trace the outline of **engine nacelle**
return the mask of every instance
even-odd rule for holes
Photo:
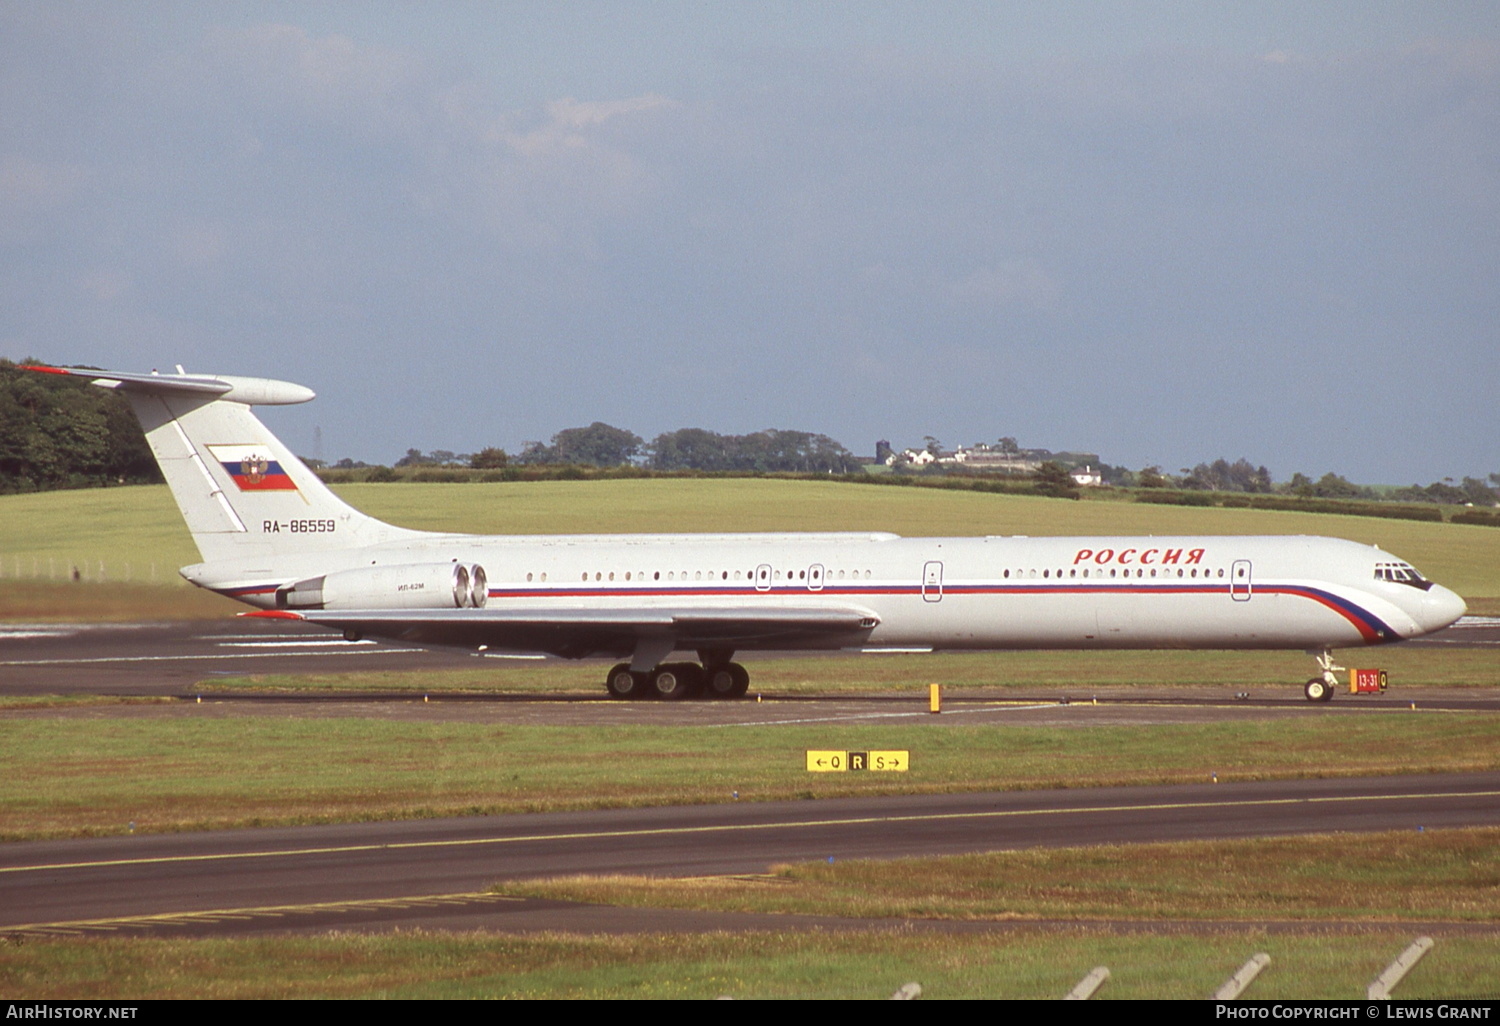
[[[433,609],[480,608],[486,604],[488,594],[487,577],[482,566],[450,563],[373,566],[337,572],[303,580],[276,590],[276,608],[291,609],[363,610],[368,609]]]

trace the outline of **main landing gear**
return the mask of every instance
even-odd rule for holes
[[[725,659],[706,659],[703,665],[691,662],[665,663],[650,671],[631,671],[629,663],[619,663],[611,669],[606,679],[606,687],[611,697],[618,699],[634,699],[653,698],[672,701],[694,698],[719,699],[739,699],[747,692],[750,680],[748,672],[739,664]]]
[[[1322,673],[1308,680],[1304,689],[1305,695],[1309,701],[1320,702],[1327,702],[1331,700],[1339,682],[1336,674],[1346,668],[1334,664],[1332,652],[1324,649],[1321,653],[1312,652],[1316,657]]]

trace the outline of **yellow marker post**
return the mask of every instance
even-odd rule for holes
[[[936,683],[931,683],[929,686],[929,711],[933,714],[937,714],[941,712],[941,685]]]

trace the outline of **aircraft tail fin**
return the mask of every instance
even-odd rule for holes
[[[315,397],[305,386],[268,379],[189,374],[132,374],[68,368],[33,367],[41,371],[89,378],[97,385],[118,389],[126,396],[142,426],[148,442],[205,562],[332,551],[414,536],[421,533],[389,525],[357,511],[342,501],[254,416],[250,406],[301,403]]]

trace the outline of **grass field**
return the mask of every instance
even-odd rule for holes
[[[642,907],[874,917],[1031,920],[1363,921],[1389,923],[1410,920],[1500,923],[1500,828],[1478,829],[1040,849],[952,857],[802,863],[774,868],[768,876],[671,879],[636,877],[577,877],[511,882],[495,888],[501,894]]]
[[[1112,971],[1096,999],[1206,999],[1255,952],[1269,953],[1272,962],[1244,995],[1253,1000],[1319,999],[1363,1002],[1367,985],[1412,941],[1415,931],[1393,925],[1350,932],[1324,928],[1272,933],[1253,927],[1122,935],[1106,929],[1015,927],[969,935],[886,930],[796,931],[618,936],[547,934],[526,937],[416,932],[371,936],[341,934],[232,940],[31,939],[22,944],[0,946],[0,993],[40,999],[493,998],[594,999],[885,999],[906,982],[920,982],[924,999],[1057,999],[1098,964]],[[1500,961],[1500,938],[1444,936],[1395,991],[1398,999],[1493,999],[1500,995],[1494,968]]]
[[[1321,534],[1381,545],[1470,599],[1500,599],[1500,531],[1490,528],[1287,512],[1156,506],[1106,501],[1067,501],[1018,496],[767,479],[649,479],[645,480],[471,484],[366,484],[341,486],[336,490],[355,507],[397,524],[429,530],[516,534],[626,532],[886,530],[910,536],[1222,534]],[[185,598],[160,602],[186,616],[215,615],[220,606],[186,598],[192,590],[176,576],[177,568],[200,560],[165,485],[0,496],[0,618],[61,617],[72,601],[80,616],[128,618],[129,602],[92,594],[81,585],[140,585],[178,590]],[[17,591],[13,582],[52,583],[54,590]],[[79,571],[79,585],[69,588],[74,567]]]
[[[1038,788],[1219,781],[1420,772],[1464,772],[1500,768],[1500,718],[1393,710],[1389,715],[1140,726],[1094,727],[785,725],[769,729],[659,726],[565,727],[355,718],[111,716],[109,706],[90,704],[82,716],[33,713],[0,718],[0,839],[53,837],[140,832],[616,807],[749,801]],[[807,749],[911,750],[912,769],[903,774],[807,774],[803,756]]]

